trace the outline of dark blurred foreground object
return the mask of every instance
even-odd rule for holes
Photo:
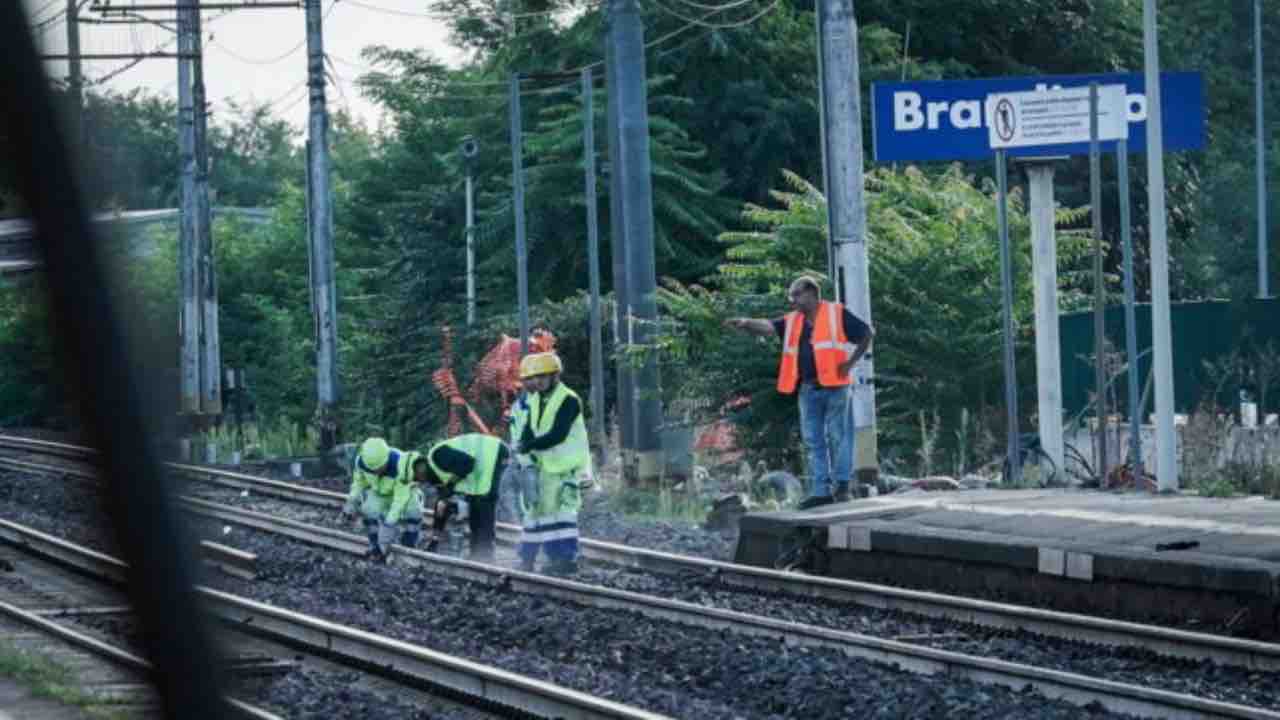
[[[18,0],[0,0],[0,46],[7,50],[0,68],[0,130],[12,155],[0,161],[12,165],[22,195],[36,222],[60,360],[66,380],[85,424],[87,438],[100,452],[101,469],[108,481],[104,501],[114,525],[117,543],[131,569],[128,591],[143,624],[146,652],[157,670],[154,680],[168,717],[189,719],[233,716],[235,712],[222,703],[221,685],[210,636],[196,608],[187,538],[182,537],[149,441],[150,430],[138,396],[144,385],[121,330],[120,315],[113,307],[105,264],[87,215],[80,189],[33,43],[26,30],[28,21]]]

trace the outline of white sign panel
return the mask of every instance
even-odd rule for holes
[[[1059,89],[988,95],[985,105],[990,147],[996,149],[1090,142],[1090,91],[1088,87],[1072,87]],[[1103,141],[1127,138],[1128,130],[1125,85],[1114,84],[1098,86],[1098,139]]]

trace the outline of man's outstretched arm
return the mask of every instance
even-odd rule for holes
[[[750,333],[755,335],[764,336],[776,334],[771,320],[754,318],[729,318],[724,323],[725,327],[731,328]]]

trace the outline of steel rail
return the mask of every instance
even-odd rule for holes
[[[198,585],[196,591],[207,612],[238,632],[256,634],[321,655],[328,656],[395,680],[448,689],[480,701],[541,716],[579,720],[664,720],[664,716],[390,638]],[[0,520],[0,542],[7,542],[33,554],[61,562],[99,579],[115,583],[122,582],[126,566],[120,560],[10,521]],[[50,622],[31,614],[32,622]],[[8,611],[0,603],[0,612]]]
[[[0,600],[0,614],[8,617],[116,665],[148,675],[154,670],[150,662],[127,651],[52,621],[38,614]],[[223,698],[235,716],[252,720],[284,720],[279,716],[233,698]]]
[[[257,555],[207,540],[201,540],[198,546],[204,561],[228,574],[248,580],[254,580],[257,575]],[[83,478],[96,480],[98,476],[93,472],[82,469],[43,465],[9,458],[0,458],[0,466],[34,473],[72,475]]]
[[[675,554],[584,538],[580,540],[581,552],[586,558],[661,573],[700,573],[728,586],[807,598],[822,599],[991,627],[1024,631],[1057,638],[1115,646],[1139,646],[1159,654],[1269,671],[1280,671],[1280,645],[1253,640],[1161,627],[1138,623],[835,578],[807,575]],[[322,506],[339,507],[346,500],[343,494],[257,476],[198,465],[168,463],[173,471],[209,483]],[[511,544],[518,541],[520,530],[516,525],[498,524],[498,541]],[[94,451],[40,440],[38,446],[55,445],[54,452],[85,457]],[[24,439],[0,435],[0,446],[36,449]],[[334,549],[346,549],[351,546],[342,544]]]
[[[1247,718],[1280,720],[1280,711],[1225,702],[1039,667],[963,654],[827,628],[786,621],[525,572],[397,546],[395,554],[429,566],[432,572],[473,582],[479,582],[595,608],[631,612],[669,622],[774,639],[793,646],[816,646],[838,650],[849,656],[897,666],[920,674],[939,674],[1017,688],[1030,686],[1045,696],[1084,706],[1097,703],[1112,711],[1165,718]],[[226,522],[265,530],[311,544],[354,554],[364,554],[366,540],[358,535],[186,497],[179,502],[192,512]]]

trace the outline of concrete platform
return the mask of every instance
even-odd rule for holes
[[[806,532],[824,552],[818,554],[809,571],[833,576],[988,597],[1073,611],[1090,612],[1143,621],[1236,632],[1259,637],[1277,636],[1280,606],[1280,502],[1260,498],[1228,499],[1061,490],[1013,491],[991,490],[897,495],[863,499],[813,510],[753,514],[742,517],[736,561],[771,568],[780,554]]]

